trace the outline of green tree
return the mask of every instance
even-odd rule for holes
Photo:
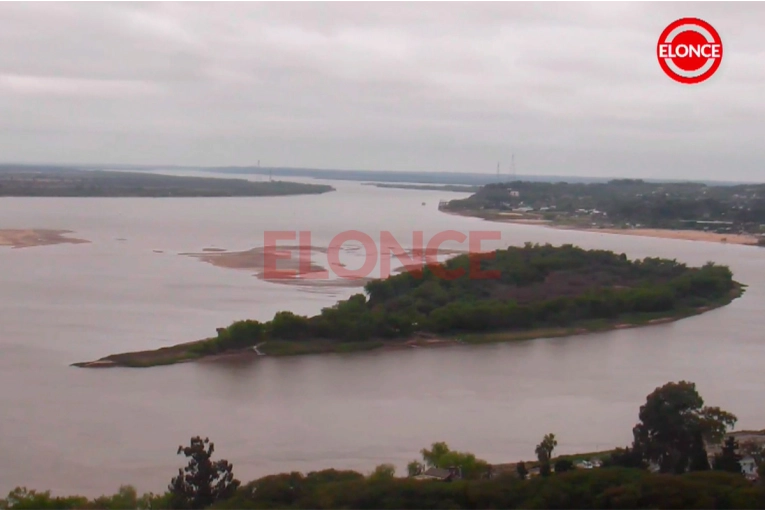
[[[540,475],[547,476],[550,474],[551,470],[550,462],[552,458],[552,454],[554,449],[558,444],[553,433],[545,435],[541,443],[536,446],[535,450],[540,466]]]
[[[178,476],[172,479],[168,489],[172,495],[172,507],[180,509],[201,509],[209,506],[217,501],[226,499],[234,494],[240,482],[234,478],[232,464],[225,460],[211,461],[214,450],[214,444],[210,442],[208,438],[202,439],[198,436],[191,438],[189,447],[179,446],[177,453],[182,454],[190,459],[188,465],[183,469],[179,469]]]
[[[375,470],[369,475],[369,480],[373,481],[392,480],[395,476],[395,466],[391,464],[383,464],[376,466]]]
[[[721,449],[721,453],[715,455],[714,462],[714,470],[731,472],[736,473],[742,473],[741,464],[740,466],[741,455],[738,454],[739,444],[737,440],[732,436],[728,436],[725,441]]]
[[[421,474],[425,469],[424,465],[420,461],[414,460],[407,464],[407,470],[408,476],[412,477]]]
[[[489,465],[486,461],[476,458],[474,454],[466,452],[452,451],[445,442],[438,442],[432,444],[430,450],[426,449],[421,450],[422,456],[425,466],[430,467],[442,468],[459,467],[463,478],[471,479],[480,478],[486,475],[489,470]]]
[[[552,458],[552,454],[555,448],[558,444],[554,434],[546,434],[543,439],[541,443],[536,446],[535,452],[540,462],[549,462]]]
[[[528,471],[526,467],[524,462],[519,462],[516,466],[516,471],[518,475],[518,476],[521,480],[525,480],[528,476]]]
[[[694,383],[684,381],[667,383],[647,396],[646,402],[640,409],[639,416],[640,422],[633,429],[633,449],[642,452],[645,461],[657,463],[662,473],[683,473],[689,469],[695,446],[698,452],[699,437],[709,442],[717,442],[722,439],[728,428],[735,425],[737,418],[732,414],[715,407],[705,407],[703,400],[697,391]]]

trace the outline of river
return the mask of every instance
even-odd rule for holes
[[[333,180],[338,192],[304,197],[236,198],[100,199],[0,198],[0,228],[68,229],[92,243],[0,250],[0,495],[19,485],[57,493],[95,495],[114,492],[120,484],[134,484],[140,491],[162,491],[184,461],[175,451],[193,435],[209,436],[216,443],[216,455],[233,462],[235,475],[244,481],[272,473],[333,468],[371,471],[377,463],[394,463],[400,470],[431,442],[441,441],[494,463],[534,458],[534,446],[546,432],[556,433],[561,454],[627,445],[644,397],[665,381],[694,380],[709,405],[719,405],[739,416],[739,428],[764,428],[763,395],[765,250],[753,247],[557,230],[535,226],[492,223],[438,212],[438,201],[463,195],[440,192],[384,189]],[[531,242],[568,243],[626,253],[631,257],[662,256],[697,265],[711,260],[731,266],[737,280],[749,286],[744,296],[725,308],[670,324],[584,336],[481,346],[289,358],[265,358],[223,363],[193,363],[146,369],[77,369],[68,364],[122,351],[152,348],[209,336],[216,328],[241,318],[269,319],[278,309],[310,314],[360,290],[343,288],[309,289],[260,281],[249,272],[216,267],[179,254],[214,247],[241,251],[263,244],[264,230],[311,230],[313,244],[326,246],[334,235],[353,228],[376,238],[384,229],[405,245],[415,229],[425,231],[425,239],[442,230],[502,232],[496,246]]]

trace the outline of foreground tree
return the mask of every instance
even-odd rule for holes
[[[173,508],[184,509],[201,509],[209,506],[218,501],[226,499],[232,496],[241,483],[234,478],[232,464],[225,460],[211,461],[214,450],[214,444],[210,442],[208,438],[202,439],[198,436],[191,438],[189,447],[178,446],[178,454],[183,454],[190,459],[188,465],[183,469],[179,469],[178,476],[172,479],[168,489],[172,496],[171,504]]]
[[[518,475],[518,476],[521,480],[525,480],[526,479],[528,475],[528,471],[526,467],[524,462],[519,462],[516,466],[516,471]]]
[[[428,468],[433,467],[447,469],[451,467],[459,467],[463,478],[470,479],[475,479],[487,476],[489,469],[489,465],[486,461],[476,458],[474,454],[466,452],[452,451],[446,443],[442,442],[432,443],[430,450],[426,449],[421,450],[424,466]]]
[[[554,470],[556,474],[563,473],[574,469],[574,463],[569,459],[560,459],[554,463]]]
[[[682,473],[688,471],[693,464],[698,464],[704,449],[703,442],[720,442],[728,429],[735,425],[737,418],[732,414],[715,407],[705,407],[703,399],[697,391],[694,383],[684,381],[668,383],[648,395],[646,402],[640,409],[639,415],[640,423],[633,428],[633,450],[641,452],[645,461],[656,463],[662,473]]]
[[[625,448],[617,448],[607,457],[603,460],[603,467],[616,467],[614,466],[629,468],[645,469],[648,467],[641,452],[632,448],[629,447]]]
[[[407,473],[409,477],[416,476],[424,472],[425,468],[423,464],[416,460],[414,460],[407,464]]]
[[[694,439],[691,448],[688,471],[709,471],[710,469],[709,458],[702,435],[698,430],[694,435]]]
[[[739,446],[738,441],[732,436],[727,436],[723,445],[720,454],[715,455],[714,464],[714,469],[717,471],[725,471],[737,473],[742,473],[740,461],[742,456],[738,454]]]
[[[373,472],[369,475],[368,479],[371,481],[381,481],[390,480],[394,478],[396,469],[394,465],[390,464],[382,464],[377,466]]]
[[[552,453],[557,444],[554,434],[549,433],[545,435],[541,443],[536,446],[535,450],[540,466],[540,474],[543,476],[547,476],[550,474],[551,470],[550,462],[552,458]]]

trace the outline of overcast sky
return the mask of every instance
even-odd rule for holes
[[[382,170],[494,172],[499,159],[506,169],[514,152],[519,174],[612,176],[765,181],[765,4],[758,3],[575,3],[138,3],[55,3],[0,3],[0,160],[10,162],[94,163],[200,165],[253,165]],[[702,85],[677,85],[662,73],[654,53],[659,35],[671,21],[690,15],[710,22],[723,37],[724,59],[718,74]]]

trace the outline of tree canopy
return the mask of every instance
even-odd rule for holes
[[[736,416],[717,407],[706,407],[694,383],[684,381],[667,383],[647,396],[646,402],[640,409],[639,416],[640,422],[633,429],[634,440],[633,448],[641,453],[646,461],[656,463],[662,472],[671,472],[682,473],[688,471],[695,451],[703,448],[702,440],[710,442],[720,442],[728,429],[733,427],[737,420]]]
[[[486,461],[479,459],[472,453],[462,452],[451,450],[445,442],[437,442],[432,444],[430,449],[425,448],[421,450],[423,464],[425,468],[433,467],[447,469],[453,467],[459,468],[463,478],[468,479],[475,479],[485,476],[489,470],[489,465]]]
[[[234,478],[232,465],[227,460],[220,460],[213,462],[211,458],[214,451],[214,444],[210,442],[208,438],[202,439],[198,436],[191,438],[189,446],[178,446],[178,454],[182,454],[189,458],[189,464],[183,469],[179,469],[178,475],[172,479],[168,489],[172,497],[174,508],[189,509],[204,509],[217,501],[230,497],[241,483]]]

